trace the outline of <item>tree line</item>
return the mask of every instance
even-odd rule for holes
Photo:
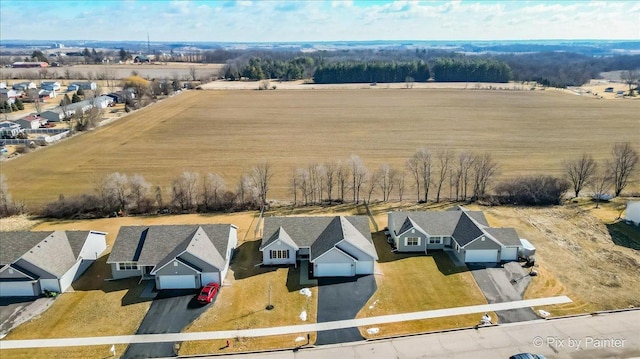
[[[639,155],[630,143],[617,143],[612,146],[609,159],[599,164],[587,153],[562,163],[564,175],[560,177],[539,174],[499,180],[500,166],[489,153],[459,152],[448,150],[431,150],[421,146],[401,165],[382,164],[375,168],[368,168],[359,156],[354,154],[345,159],[325,162],[316,162],[295,168],[290,172],[288,181],[289,197],[294,206],[323,204],[402,201],[412,198],[419,203],[449,201],[482,201],[486,203],[526,205],[553,205],[562,203],[570,189],[577,198],[587,187],[598,202],[610,189],[618,197],[628,185],[637,168]],[[93,192],[68,198],[61,194],[57,200],[46,205],[40,214],[49,218],[70,218],[99,217],[120,211],[135,214],[163,212],[181,213],[233,211],[264,208],[269,205],[268,195],[274,173],[272,166],[267,160],[254,165],[237,179],[235,184],[230,184],[219,174],[211,172],[204,174],[186,171],[175,177],[167,187],[151,184],[140,174],[111,173],[94,179]],[[12,200],[5,177],[0,175],[0,215],[5,216],[26,211],[24,204]]]
[[[509,81],[513,78],[511,69],[507,63],[498,60],[477,58],[465,58],[461,59],[455,58],[438,58],[432,68],[434,76],[434,80],[440,82],[487,82],[504,83]]]
[[[360,62],[340,62],[321,65],[316,68],[313,77],[314,82],[319,84],[334,83],[361,83],[376,82],[385,83],[412,81],[425,82],[431,77],[429,66],[423,61],[399,62],[382,62],[378,61],[366,62],[362,61]]]

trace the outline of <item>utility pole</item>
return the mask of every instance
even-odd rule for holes
[[[149,33],[147,33],[147,55],[151,54],[150,53],[150,46]]]

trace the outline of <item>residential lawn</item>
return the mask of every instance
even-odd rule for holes
[[[617,244],[612,236],[617,235],[609,227],[614,224],[624,200],[618,200],[602,205],[597,210],[592,202],[581,199],[575,204],[537,208],[504,206],[492,207],[470,206],[474,209],[484,210],[490,225],[516,228],[520,236],[529,240],[536,248],[536,270],[540,274],[532,278],[532,282],[525,294],[526,299],[557,295],[567,295],[575,302],[561,305],[541,307],[553,316],[580,314],[597,310],[609,310],[640,306],[638,268],[640,268],[640,252]]]
[[[225,282],[214,305],[183,332],[192,332],[258,328],[314,323],[317,321],[317,288],[311,287],[312,297],[307,297],[298,292],[304,287],[299,284],[299,270],[292,268],[260,267],[261,257],[259,250],[260,240],[246,241],[240,245]],[[182,342],[179,354],[184,355],[203,353],[223,353],[233,351],[243,351],[273,348],[289,348],[306,343],[306,333],[260,338],[229,338],[232,343],[231,348],[224,348],[226,340]],[[302,322],[300,315],[302,311],[307,311],[307,320]],[[275,307],[271,311],[264,308],[270,303]],[[295,342],[296,337],[304,337],[304,342]],[[315,342],[315,333],[311,333],[311,343]]]
[[[374,234],[374,240],[379,258],[375,271],[378,289],[356,317],[359,318],[473,305],[486,304],[486,300],[471,274],[466,267],[456,267],[447,254],[441,251],[435,251],[427,255],[418,253],[410,254],[393,254],[383,232]],[[377,325],[380,331],[376,334],[368,334],[365,327],[360,328],[362,335],[367,338],[382,337],[460,327],[469,327],[479,323],[481,315],[479,314]]]

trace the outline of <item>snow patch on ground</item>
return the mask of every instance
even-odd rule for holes
[[[547,317],[550,316],[550,313],[544,310],[540,309],[539,311],[538,309],[539,314],[543,317]]]
[[[304,310],[303,310],[300,315],[300,319],[303,321],[306,321],[307,319],[307,312]]]
[[[300,290],[299,293],[308,297],[311,297],[312,295],[312,293],[310,289],[308,288],[304,288]]]
[[[371,328],[367,329],[367,333],[371,335],[376,334],[380,333],[379,332],[379,328],[375,327],[373,328]]]
[[[296,338],[295,341],[295,342],[299,342],[304,341],[307,339],[305,338],[300,336]]]
[[[380,300],[376,300],[372,303],[373,304],[369,306],[369,309],[373,309],[378,302]]]

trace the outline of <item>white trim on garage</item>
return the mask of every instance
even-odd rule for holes
[[[498,262],[498,250],[495,250],[465,250],[465,262],[480,262],[484,263],[489,262]]]
[[[158,289],[193,289],[197,288],[196,283],[196,275],[166,275],[162,276],[157,276],[157,285]]]

